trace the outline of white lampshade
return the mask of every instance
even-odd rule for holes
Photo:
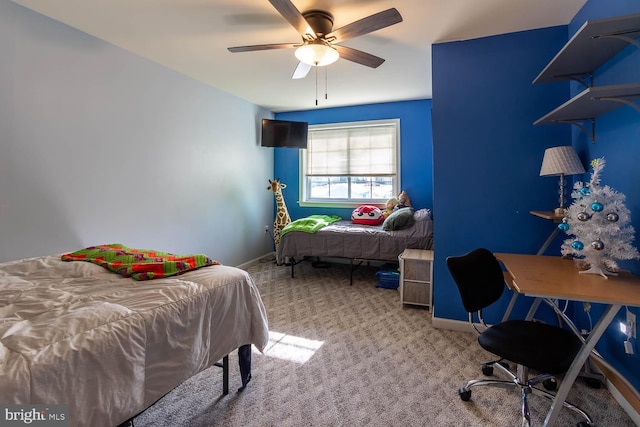
[[[540,176],[554,176],[580,174],[585,173],[585,170],[577,154],[572,146],[561,146],[545,149],[544,156],[540,172]]]
[[[564,175],[583,174],[585,170],[577,154],[572,146],[560,146],[546,149],[544,155],[540,172],[540,176],[559,176],[559,207],[553,211],[558,215],[565,215],[564,197],[565,187],[565,182]]]
[[[339,59],[339,54],[337,50],[318,40],[304,45],[296,49],[295,54],[298,60],[309,65],[316,66],[325,66],[333,63]]]

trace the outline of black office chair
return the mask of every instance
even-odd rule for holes
[[[471,397],[471,389],[480,386],[492,386],[506,388],[517,388],[521,389],[522,407],[522,426],[530,426],[530,414],[527,402],[527,395],[532,394],[545,397],[552,400],[555,395],[534,386],[566,372],[582,346],[582,341],[571,331],[537,321],[509,320],[490,326],[486,325],[482,316],[482,310],[497,301],[505,290],[504,275],[499,262],[489,250],[481,248],[462,256],[451,256],[446,259],[447,266],[459,290],[465,310],[469,313],[469,321],[478,334],[478,341],[481,346],[501,359],[482,364],[483,375],[492,376],[494,366],[508,376],[510,380],[482,379],[468,381],[465,386],[459,389],[460,398],[467,402]],[[593,425],[593,421],[584,411],[566,401],[563,406],[575,412],[587,420],[577,423],[580,427]],[[478,321],[484,330],[480,331],[474,322],[474,313],[477,313]],[[509,371],[509,361],[516,365],[516,373]],[[529,378],[529,369],[537,371],[539,375]]]

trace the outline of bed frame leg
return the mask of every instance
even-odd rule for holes
[[[366,260],[356,259],[350,259],[351,266],[350,271],[350,284],[352,287],[353,283],[353,273],[358,267],[362,265],[362,263],[366,261]],[[358,263],[354,265],[354,261],[358,261]],[[367,265],[368,265],[368,261],[367,261]]]
[[[295,258],[291,257],[290,259],[291,267],[291,278],[294,278],[294,267],[296,263]]]
[[[226,356],[224,356],[222,361],[223,373],[223,395],[228,395],[229,391],[229,359],[227,354]]]
[[[239,367],[241,376],[242,386],[238,390],[238,392],[242,392],[244,390],[251,379],[251,345],[249,344],[238,347]]]
[[[353,284],[353,274],[355,267],[354,269],[353,261],[355,260],[351,259],[350,260],[350,286],[354,285]]]
[[[228,395],[229,391],[229,368],[228,355],[226,355],[222,358],[221,362],[214,363],[214,366],[221,367],[223,370],[223,395]]]

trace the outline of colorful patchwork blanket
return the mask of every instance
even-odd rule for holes
[[[202,254],[190,255],[178,255],[152,250],[129,248],[120,244],[108,244],[88,247],[71,253],[64,254],[60,257],[64,261],[86,261],[96,264],[125,277],[130,277],[136,280],[147,280],[172,276],[207,266],[221,264],[217,261],[213,260]]]
[[[281,231],[281,236],[291,231],[299,231],[309,233],[314,233],[321,228],[341,220],[341,217],[333,215],[312,215],[307,217],[296,220],[286,225]]]

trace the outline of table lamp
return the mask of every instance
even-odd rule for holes
[[[565,210],[564,202],[565,182],[564,175],[584,174],[585,170],[577,154],[572,146],[560,146],[546,149],[544,155],[540,172],[540,176],[559,176],[559,207],[554,210],[555,215],[565,215]]]

